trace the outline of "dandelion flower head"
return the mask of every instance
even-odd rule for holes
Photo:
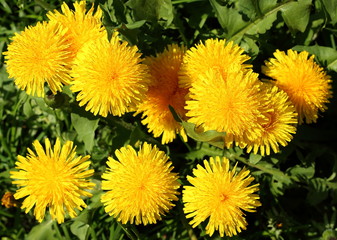
[[[243,63],[250,59],[249,55],[243,54],[244,50],[237,45],[232,42],[226,42],[226,40],[212,39],[208,39],[203,43],[201,42],[194,47],[191,48],[186,52],[179,76],[179,82],[182,87],[187,88],[191,87],[192,83],[197,79],[200,73],[203,73],[211,69],[221,72],[219,73],[223,76],[229,72],[245,72],[252,67],[251,65]]]
[[[171,142],[175,139],[177,133],[179,133],[186,142],[187,140],[187,136],[183,127],[174,119],[172,114],[169,109],[169,105],[173,107],[178,114],[184,119],[186,112],[184,108],[185,102],[185,96],[187,93],[187,89],[180,88],[178,85],[178,74],[186,49],[185,47],[180,47],[175,44],[171,44],[163,52],[154,57],[147,57],[144,62],[148,66],[151,77],[150,85],[145,99],[138,107],[137,113],[142,113],[143,118],[142,123],[148,127],[149,131],[153,133],[154,137],[158,137],[162,134],[162,145]]]
[[[182,194],[182,198],[184,203],[184,211],[187,218],[193,218],[190,222],[193,228],[208,219],[208,223],[206,227],[206,233],[212,236],[215,231],[219,231],[221,237],[225,235],[232,236],[246,229],[247,223],[244,217],[245,215],[243,211],[254,212],[256,207],[260,206],[259,197],[256,193],[258,190],[258,184],[250,185],[255,178],[249,175],[249,170],[243,169],[238,173],[236,173],[236,166],[231,171],[229,168],[229,161],[227,158],[211,157],[209,161],[204,160],[204,167],[198,165],[193,171],[194,177],[188,176],[187,179],[193,186],[185,186]]]
[[[102,16],[102,11],[99,6],[94,13],[94,9],[93,5],[86,13],[86,0],[77,2],[74,3],[74,11],[70,9],[68,5],[64,2],[61,7],[61,12],[56,10],[47,12],[47,16],[51,22],[55,22],[59,24],[68,29],[67,34],[70,40],[72,50],[75,55],[79,50],[86,42],[100,38],[107,38],[107,33],[103,25],[101,20]]]
[[[204,74],[200,73],[199,78],[195,81],[190,89],[189,98],[186,102],[187,116],[190,117],[188,121],[202,127],[205,131],[210,130],[215,130],[219,132],[226,132],[225,146],[230,147],[234,139],[247,138],[254,139],[262,131],[260,123],[264,118],[260,110],[260,102],[261,98],[260,89],[260,82],[257,77],[257,74],[251,71],[244,74],[241,72],[233,72],[223,76],[217,71],[211,69]]]
[[[30,95],[35,95],[42,98],[45,94],[44,89],[46,82],[54,95],[58,91],[62,90],[63,85],[69,84],[71,81],[69,74],[73,57],[69,44],[65,29],[60,28],[57,24],[43,22],[39,22],[34,26],[30,26],[20,33],[16,33],[8,47],[8,51],[4,53],[7,66],[7,72],[9,73],[9,77],[14,78],[15,83],[19,89],[24,90]]]
[[[319,111],[324,111],[327,109],[326,105],[329,101],[328,99],[332,97],[331,84],[330,78],[318,64],[314,62],[314,54],[310,58],[308,52],[304,51],[299,53],[290,49],[286,53],[278,50],[274,53],[274,57],[265,62],[266,65],[262,67],[262,71],[268,76],[275,80],[274,84],[287,93],[290,99],[295,106],[298,116],[299,125],[304,122],[309,123],[316,122]]]
[[[88,160],[90,156],[80,156],[76,157],[76,147],[73,146],[73,142],[67,141],[62,147],[59,139],[57,139],[53,149],[49,140],[45,138],[45,150],[38,140],[32,142],[36,152],[28,148],[28,155],[25,157],[19,155],[16,164],[17,171],[10,171],[11,178],[16,179],[12,182],[20,187],[14,195],[15,199],[25,198],[21,207],[27,214],[35,205],[34,214],[36,218],[40,223],[44,218],[46,209],[48,206],[52,219],[56,219],[58,223],[64,222],[66,211],[72,219],[77,216],[75,209],[81,210],[87,206],[81,196],[90,197],[92,193],[86,192],[94,187],[94,184],[85,179],[93,175],[94,170],[88,170],[90,163]]]
[[[73,80],[71,88],[72,92],[79,92],[76,98],[80,106],[86,105],[85,109],[97,115],[98,114],[105,117],[110,113],[116,116],[120,116],[127,112],[134,111],[139,104],[144,98],[147,90],[149,81],[147,65],[142,64],[141,54],[137,52],[138,50],[136,46],[129,46],[126,42],[122,42],[115,32],[110,41],[103,38],[91,41],[84,45],[77,55],[74,61],[74,65],[72,71]]]
[[[115,152],[118,161],[110,157],[107,163],[109,168],[102,176],[102,189],[107,191],[102,195],[101,200],[105,207],[105,211],[116,218],[124,224],[127,223],[144,224],[144,225],[156,223],[158,219],[161,220],[161,216],[170,210],[175,205],[171,202],[177,200],[178,190],[180,185],[177,180],[178,178],[177,174],[172,172],[173,168],[166,154],[155,146],[144,143],[137,153],[134,148],[129,145],[120,149]]]
[[[293,104],[289,99],[287,94],[283,91],[272,85],[268,83],[264,83],[261,90],[263,95],[266,99],[264,102],[266,111],[262,112],[268,120],[268,121],[262,124],[261,125],[262,129],[261,135],[255,139],[248,141],[247,148],[247,152],[253,151],[255,155],[259,151],[262,156],[266,155],[270,155],[271,148],[275,153],[279,152],[279,145],[286,146],[293,138],[292,134],[296,134],[297,113]]]

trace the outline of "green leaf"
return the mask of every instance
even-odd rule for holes
[[[287,172],[289,172],[291,176],[295,178],[295,180],[308,179],[312,178],[313,177],[315,173],[315,169],[314,166],[310,166],[306,168],[298,165],[295,166],[287,170]]]
[[[309,192],[307,197],[310,204],[314,206],[318,204],[324,200],[328,197],[328,193],[329,189],[328,183],[325,179],[319,178],[311,178],[309,182]]]
[[[211,144],[204,143],[200,143],[201,147],[195,150],[191,151],[190,151],[184,155],[185,160],[186,159],[193,160],[204,159],[206,155],[207,156],[218,156],[223,154],[223,150],[210,145]]]
[[[57,240],[58,238],[54,236],[53,225],[53,220],[45,220],[45,221],[33,227],[31,231],[28,234],[26,238],[28,240],[37,240],[35,239],[44,240]]]
[[[23,111],[24,115],[28,118],[34,115],[34,111],[33,111],[30,99],[26,99],[28,100],[24,102],[23,107]]]
[[[153,22],[164,21],[164,26],[167,26],[171,24],[173,20],[174,15],[173,14],[173,9],[172,4],[170,0],[130,0],[125,4],[132,9],[134,17],[135,17],[136,21],[143,20],[147,20]]]
[[[263,34],[272,27],[272,26],[274,22],[277,18],[277,13],[279,9],[276,0],[270,1],[263,0],[258,2],[258,7],[259,11],[257,17],[252,23],[252,24],[248,25],[249,27],[246,32],[246,34],[254,35],[257,34]]]
[[[323,4],[331,19],[331,23],[334,24],[336,24],[337,22],[337,10],[336,12],[337,6],[337,1],[333,0],[321,0],[321,1]]]
[[[306,51],[315,56],[319,62],[329,70],[336,71],[337,73],[337,50],[334,49],[329,47],[321,46],[317,45],[311,46],[306,46],[298,45],[294,47],[291,49],[298,51]]]
[[[234,33],[245,26],[246,22],[242,20],[242,16],[236,9],[225,6],[220,5],[216,0],[210,0],[210,2],[214,10],[220,25],[221,25],[226,34],[227,39],[228,38],[234,34],[232,33]]]
[[[286,24],[289,28],[291,31],[295,32],[297,31],[304,32],[309,22],[310,12],[310,7],[312,3],[312,0],[300,0],[297,2],[292,2],[281,9],[282,13],[282,16]]]
[[[89,228],[90,228],[89,224],[85,223],[81,221],[77,221],[75,220],[73,224],[70,226],[71,232],[75,235],[81,240],[85,240],[88,233]]]
[[[325,240],[335,240],[337,236],[337,232],[335,230],[331,229],[328,229],[324,231],[322,235],[322,238],[320,239]]]
[[[260,155],[251,153],[249,156],[249,162],[251,162],[253,164],[257,164],[262,158],[262,156]]]
[[[172,106],[168,106],[175,120],[181,124],[184,128],[188,136],[197,141],[206,142],[223,149],[224,147],[224,138],[227,134],[224,132],[218,132],[214,130],[203,131],[198,128],[195,124],[189,122],[183,121],[179,115],[177,114]]]
[[[253,39],[248,36],[246,37],[244,37],[240,43],[240,47],[244,49],[247,54],[253,58],[255,58],[259,53],[259,46],[257,45],[257,41]]]
[[[71,121],[78,135],[78,140],[83,141],[85,146],[85,150],[89,152],[91,151],[94,144],[94,140],[95,132],[98,126],[99,119],[91,119],[87,118],[75,113],[71,113]]]
[[[145,24],[146,22],[146,20],[141,20],[139,21],[138,21],[131,23],[125,25],[126,28],[129,29],[135,29],[139,28]]]

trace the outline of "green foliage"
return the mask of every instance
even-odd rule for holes
[[[12,185],[9,173],[15,166],[17,155],[24,155],[35,139],[42,140],[46,137],[53,139],[71,140],[75,142],[78,154],[90,154],[95,172],[94,180],[98,183],[92,197],[86,200],[88,208],[79,213],[78,217],[59,225],[52,222],[48,217],[40,224],[35,221],[32,213],[26,214],[18,208],[7,209],[0,205],[0,236],[4,239],[138,239],[221,239],[217,234],[211,238],[205,234],[205,223],[192,230],[183,214],[181,199],[176,203],[176,207],[156,225],[144,226],[122,225],[106,213],[100,203],[101,190],[99,184],[100,177],[106,166],[107,156],[114,156],[114,151],[127,144],[135,145],[140,141],[146,141],[156,145],[169,154],[175,168],[181,177],[179,181],[186,185],[186,176],[192,174],[192,169],[210,156],[225,156],[240,168],[247,167],[259,183],[262,206],[258,208],[256,213],[247,213],[248,228],[233,239],[314,239],[331,240],[336,238],[337,171],[336,130],[336,98],[332,98],[327,111],[322,113],[316,124],[300,126],[292,142],[279,153],[263,157],[257,154],[247,154],[241,148],[224,149],[221,141],[226,134],[213,131],[202,132],[195,125],[182,121],[172,108],[177,121],[183,125],[189,136],[187,144],[179,138],[164,147],[158,139],[154,138],[140,122],[140,117],[127,114],[120,118],[110,116],[106,118],[96,117],[79,106],[69,89],[65,88],[61,99],[45,99],[29,96],[24,92],[17,89],[5,70],[4,58],[1,54],[0,71],[0,173],[1,195],[6,191],[14,192],[16,188]],[[104,15],[103,21],[110,34],[114,30],[118,30],[124,39],[137,46],[145,56],[161,52],[168,43],[184,44],[188,47],[208,38],[224,38],[235,41],[251,56],[250,62],[262,79],[261,66],[273,53],[276,49],[306,51],[316,56],[316,60],[335,80],[337,75],[336,29],[337,25],[337,2],[332,0],[152,0],[100,0],[89,1],[102,8]],[[48,10],[59,9],[61,2],[54,0],[0,0],[0,50],[5,52],[13,34],[44,19]],[[333,88],[336,93],[336,83],[333,79]]]

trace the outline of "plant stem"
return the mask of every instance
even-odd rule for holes
[[[182,208],[182,205],[179,201],[177,205],[177,206],[179,210],[179,213],[180,219],[183,225],[187,230],[190,240],[196,240],[198,239],[194,232],[192,228],[188,223]]]

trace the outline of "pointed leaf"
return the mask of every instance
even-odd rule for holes
[[[304,32],[309,22],[310,12],[310,7],[312,3],[312,0],[300,0],[297,2],[292,2],[284,7],[282,9],[282,16],[289,29],[293,31],[297,31]]]
[[[194,124],[189,122],[183,121],[179,115],[177,114],[172,106],[168,106],[175,120],[181,124],[184,128],[188,136],[197,141],[206,142],[223,149],[224,147],[224,138],[226,134],[225,132],[218,132],[214,130],[203,131]]]
[[[80,115],[75,113],[71,113],[71,121],[78,135],[79,140],[84,142],[85,147],[86,151],[90,152],[91,151],[94,144],[94,140],[95,132],[98,126],[99,119],[89,119]]]
[[[219,23],[226,33],[227,37],[228,38],[234,34],[234,33],[243,28],[246,24],[246,22],[242,20],[242,16],[236,9],[225,6],[220,5],[216,0],[210,0],[210,2],[214,10],[216,15],[219,22]]]
[[[37,240],[35,239],[44,240],[54,240],[59,239],[55,237],[53,227],[53,220],[45,220],[45,221],[33,227],[29,233],[26,238],[28,240]]]
[[[173,9],[172,4],[170,0],[130,0],[125,4],[133,10],[133,14],[136,20],[137,21],[142,20],[146,20],[154,22],[165,20],[165,26],[167,26],[171,24],[173,20]]]
[[[336,12],[337,6],[337,1],[333,0],[321,0],[321,1],[323,4],[331,19],[331,23],[334,24],[336,24],[337,22],[337,10]]]

